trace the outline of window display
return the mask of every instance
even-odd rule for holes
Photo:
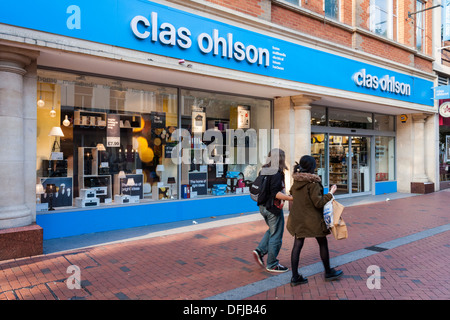
[[[375,151],[376,177],[376,181],[389,181],[395,179],[394,169],[395,153],[395,141],[394,137],[375,136]]]
[[[76,207],[80,208],[154,201],[248,193],[248,186],[256,177],[262,161],[260,154],[266,155],[270,149],[271,101],[267,100],[223,94],[187,90],[144,83],[39,69],[38,75],[37,96],[44,102],[37,104],[37,183],[45,184],[40,199],[44,212],[51,195],[53,208],[60,209]],[[64,184],[67,196],[71,196],[62,203],[57,199]],[[50,181],[55,189],[49,194],[45,193],[46,181]],[[180,154],[177,148],[181,143],[187,143],[189,149],[182,149]],[[179,130],[185,130],[183,142],[178,134]],[[187,155],[190,162],[178,162]],[[266,139],[257,139],[260,130]],[[177,92],[181,92],[180,100]]]
[[[38,76],[38,96],[45,102],[37,105],[37,177],[44,183],[50,176],[57,189],[53,194],[53,207],[59,208],[76,207],[89,207],[115,204],[136,203],[152,199],[152,185],[166,186],[169,178],[177,180],[178,174],[177,166],[167,157],[166,148],[173,143],[171,134],[178,125],[177,104],[177,89],[133,82],[44,70],[40,70]],[[60,184],[69,178],[73,182],[71,201],[59,204],[56,198]],[[166,169],[162,172],[156,171],[160,165]],[[175,195],[178,191],[176,186],[171,189]],[[41,197],[44,201],[48,198],[45,192]],[[50,113],[51,110],[57,113],[54,118]],[[62,133],[48,135],[49,131]]]
[[[256,178],[262,163],[260,154],[267,154],[270,149],[270,139],[259,139],[270,131],[271,125],[270,101],[266,100],[222,94],[188,90],[181,90],[182,101],[181,110],[181,128],[187,130],[191,145],[191,162],[184,161],[181,165],[181,184],[185,187],[190,188],[189,193],[184,192],[182,196],[191,198],[201,196],[249,193],[249,186]]]

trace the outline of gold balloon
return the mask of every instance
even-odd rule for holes
[[[142,162],[147,163],[152,161],[154,157],[154,153],[152,149],[148,147],[145,149],[140,149],[139,152],[139,156]]]
[[[144,137],[140,136],[138,138],[137,136],[138,147],[138,151],[144,150],[148,148],[148,142]]]

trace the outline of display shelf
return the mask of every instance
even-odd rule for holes
[[[130,129],[136,128],[140,128],[141,126],[141,117],[140,115],[136,115],[130,114],[131,115],[125,114],[120,114],[120,128],[132,128]]]
[[[80,110],[76,110],[75,112],[74,110],[74,125],[77,126],[103,127],[107,126],[106,125],[106,113],[104,112],[97,112]]]

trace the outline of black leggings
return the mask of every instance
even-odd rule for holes
[[[291,254],[291,260],[292,274],[293,278],[298,278],[299,275],[298,272],[299,261],[301,250],[303,246],[305,238],[295,238],[293,248]],[[326,272],[330,271],[329,253],[327,239],[324,235],[324,237],[315,237],[319,245],[320,251],[320,256]]]

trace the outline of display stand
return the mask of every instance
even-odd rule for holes
[[[98,149],[94,147],[78,147],[78,184],[79,190],[89,188],[95,190],[102,203],[107,203],[112,201],[111,184],[111,175],[98,175]]]

